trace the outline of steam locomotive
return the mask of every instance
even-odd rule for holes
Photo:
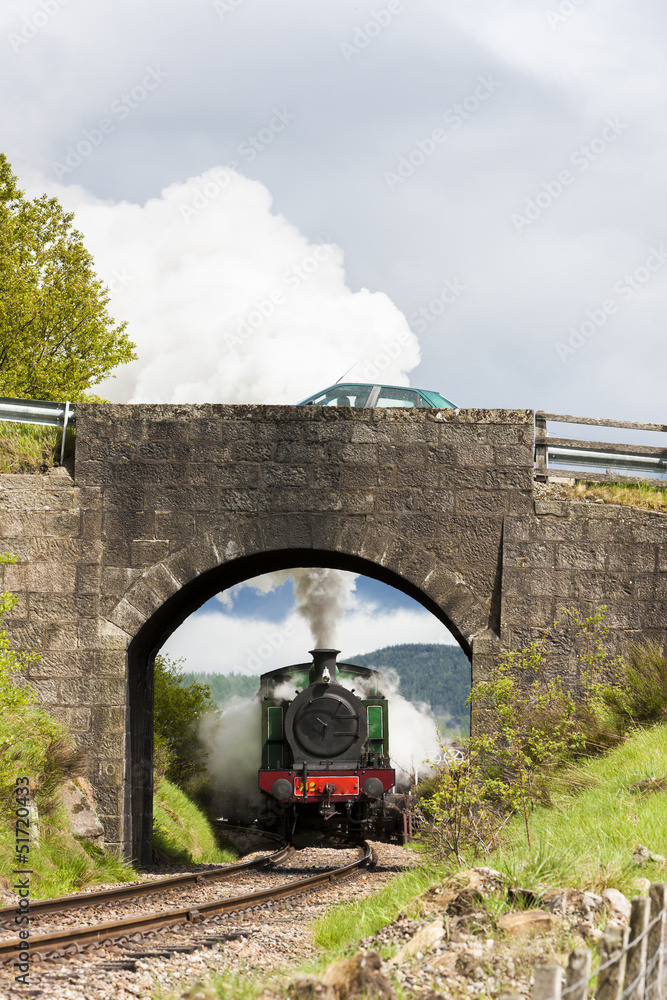
[[[262,757],[258,780],[270,821],[268,825],[291,841],[312,842],[312,835],[329,834],[347,839],[366,836],[404,842],[411,831],[404,796],[390,795],[396,780],[389,756],[388,702],[382,693],[382,675],[377,671],[349,663],[337,663],[338,649],[312,649],[312,662],[283,667],[263,674],[260,679]]]

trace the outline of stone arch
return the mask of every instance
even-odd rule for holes
[[[132,856],[148,861],[152,831],[152,726],[153,680],[152,661],[168,637],[193,611],[218,592],[261,573],[304,566],[322,566],[362,573],[398,588],[419,602],[446,625],[470,658],[473,638],[489,627],[489,602],[475,593],[460,575],[447,569],[433,553],[403,539],[384,524],[377,527],[348,516],[293,515],[246,518],[229,527],[198,537],[147,570],[128,590],[109,616],[109,622],[128,636],[126,745],[125,840],[130,843]]]

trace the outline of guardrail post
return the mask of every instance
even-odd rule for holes
[[[586,1000],[588,993],[588,984],[590,977],[592,956],[589,948],[577,948],[569,955],[566,977],[567,996],[568,1000]]]
[[[623,1000],[645,1000],[646,962],[648,942],[648,929],[650,914],[651,900],[647,897],[634,897],[631,901],[630,932],[630,943],[627,956]]]
[[[598,948],[600,955],[601,965],[607,966],[598,973],[598,979],[595,1000],[621,1000],[623,989],[626,961],[626,949],[629,936],[629,928],[614,928],[608,931],[598,942]]]
[[[64,463],[65,441],[69,415],[70,411],[70,404],[68,400],[65,404],[64,416],[63,417],[62,437],[61,444],[60,463],[61,467]]]
[[[533,1000],[561,1000],[561,993],[563,969],[560,965],[554,964],[536,966],[534,973],[534,984],[532,996]]]
[[[548,466],[547,425],[547,420],[545,414],[541,411],[535,413],[535,464],[537,469],[546,469]]]
[[[650,886],[649,897],[651,904],[651,922],[656,921],[651,928],[648,935],[646,993],[647,1000],[667,1000],[667,883],[655,883]]]

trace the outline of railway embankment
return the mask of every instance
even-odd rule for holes
[[[407,1000],[459,1000],[463,998],[533,997],[536,971],[552,963],[565,968],[575,948],[591,950],[593,977],[600,963],[599,953],[605,934],[629,926],[632,898],[646,899],[650,885],[667,881],[667,724],[633,731],[622,743],[603,756],[581,760],[554,773],[549,785],[549,800],[537,805],[531,815],[532,847],[527,847],[522,817],[514,816],[504,828],[495,851],[440,866],[425,867],[400,875],[373,897],[334,908],[314,924],[313,939],[323,949],[318,964],[290,977],[289,973],[250,994],[268,1000],[289,997],[293,1000],[315,996],[333,1000],[354,996],[363,978],[358,967],[362,956],[379,955],[383,961],[369,960],[367,986],[375,982],[373,997],[398,995]],[[373,974],[380,971],[390,986],[384,992]],[[200,994],[204,997],[233,997],[222,991]]]

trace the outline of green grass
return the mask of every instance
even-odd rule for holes
[[[154,816],[153,849],[156,860],[171,861],[184,863],[215,862],[220,863],[236,861],[236,856],[233,852],[219,848],[214,830],[209,821],[196,804],[180,789],[165,778],[160,781],[154,796]]]
[[[0,473],[35,473],[41,471],[42,466],[52,466],[60,461],[61,432],[59,428],[30,424],[2,422],[0,426]],[[66,438],[65,459],[71,457],[74,452],[74,429],[68,429]]]
[[[40,815],[40,838],[39,847],[32,846],[30,854],[30,867],[33,872],[30,882],[31,898],[41,899],[74,893],[83,888],[110,883],[131,881],[140,877],[133,867],[111,852],[105,851],[91,843],[80,842],[71,835],[66,815],[63,809],[57,809],[52,812]],[[0,835],[0,869],[4,872],[11,872],[14,866],[14,832],[10,823],[4,822]],[[11,878],[1,878],[0,884],[8,890],[11,885]]]
[[[587,760],[554,776],[550,790],[553,806],[538,806],[530,817],[532,852],[527,849],[522,817],[514,817],[504,829],[501,849],[488,857],[467,859],[470,865],[489,865],[507,875],[511,885],[542,891],[569,886],[597,891],[613,886],[630,896],[638,894],[634,881],[641,876],[654,881],[665,881],[665,872],[656,862],[638,866],[631,861],[634,850],[640,843],[656,854],[667,855],[667,791],[657,791],[644,796],[629,788],[640,779],[667,777],[667,724],[637,732],[604,757]],[[415,868],[395,878],[377,894],[354,904],[337,906],[315,924],[315,941],[331,957],[386,925],[429,886],[456,870],[450,865]],[[489,908],[500,913],[507,907],[500,898],[489,900]]]
[[[586,500],[601,500],[607,503],[620,504],[654,511],[667,512],[667,490],[663,488],[646,484],[594,483],[579,482],[573,487],[564,487],[571,495],[573,499]]]
[[[634,879],[643,876],[653,881],[664,881],[665,874],[655,862],[636,867],[632,862],[632,854],[640,843],[656,854],[667,855],[667,791],[659,791],[643,796],[629,787],[641,779],[667,777],[667,725],[661,725],[650,729],[640,730],[603,757],[585,761],[555,777],[551,790],[552,808],[537,807],[529,819],[533,852],[528,852],[521,820],[516,816],[504,830],[502,847],[487,863],[507,873],[515,884],[528,888],[546,888],[567,885],[598,891],[613,886],[630,895],[636,894]]]
[[[384,926],[392,922],[403,908],[443,876],[445,870],[438,867],[425,866],[408,870],[394,878],[378,892],[353,904],[345,903],[332,909],[314,924],[314,942],[327,951],[330,959],[361,938],[374,934]]]

